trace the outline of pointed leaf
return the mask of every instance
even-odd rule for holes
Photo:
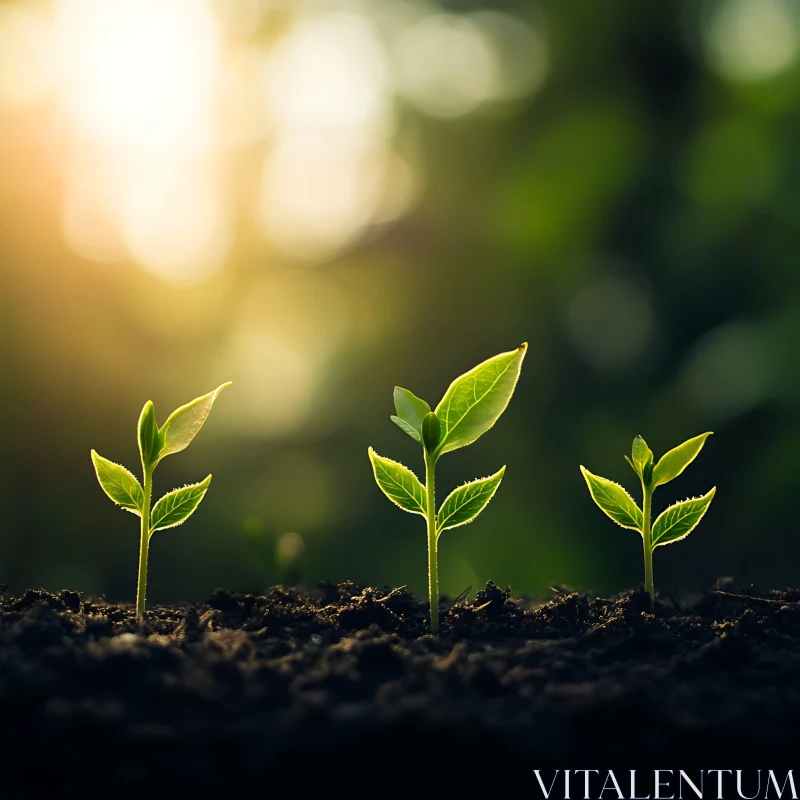
[[[706,432],[687,441],[663,455],[653,469],[652,478],[652,483],[654,487],[668,482],[679,476],[696,457],[702,448],[707,438],[713,432]]]
[[[143,468],[150,468],[157,463],[163,443],[155,415],[153,401],[148,401],[143,408],[138,423],[138,437],[139,447]]]
[[[432,411],[423,418],[422,431],[423,442],[428,453],[433,453],[439,443],[441,435],[441,426],[438,418]]]
[[[524,343],[514,351],[502,353],[485,361],[452,382],[435,411],[442,428],[438,453],[442,454],[470,444],[492,427],[508,405],[516,385],[528,344]]]
[[[666,509],[656,520],[653,527],[653,543],[655,547],[672,543],[685,538],[695,528],[706,512],[715,494],[716,486],[704,496],[686,500],[675,504]]]
[[[581,471],[585,479],[592,497],[601,510],[614,521],[623,527],[635,530],[641,533],[642,527],[642,513],[631,496],[618,484],[609,480],[593,474],[581,466]]]
[[[417,397],[410,391],[401,387],[395,386],[393,396],[397,417],[404,421],[421,436],[423,419],[431,410],[429,404],[425,401]],[[421,438],[416,440],[421,441]]]
[[[473,521],[482,512],[494,495],[503,477],[505,470],[505,465],[496,473],[489,477],[472,481],[459,487],[450,494],[443,503],[437,516],[437,534],[444,530],[467,524]]]
[[[653,460],[653,454],[643,437],[637,435],[633,442],[631,455],[635,471],[648,484],[651,471]]]
[[[202,482],[190,485],[171,491],[159,499],[152,509],[151,518],[151,528],[150,533],[179,525],[185,521],[197,508],[205,495],[212,478],[209,474]]]
[[[417,477],[406,466],[387,458],[381,457],[370,447],[368,452],[373,468],[376,481],[383,492],[391,501],[408,512],[424,515],[426,514],[427,501],[425,489]]]
[[[231,384],[227,382],[208,394],[204,395],[177,409],[171,414],[160,431],[163,441],[163,447],[160,458],[179,452],[186,448],[197,434],[207,418],[214,402],[221,391]]]
[[[91,456],[98,480],[104,491],[111,500],[122,508],[140,516],[144,501],[144,494],[142,488],[134,475],[123,467],[100,456],[96,451],[92,450]]]
[[[404,420],[396,416],[391,416],[390,419],[408,435],[417,442],[422,444],[421,433]]]

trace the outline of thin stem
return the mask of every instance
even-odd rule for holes
[[[425,450],[425,457],[427,506],[428,563],[429,573],[429,583],[430,625],[432,633],[438,633],[439,627],[439,590],[438,577],[437,526],[435,496],[435,459]]]
[[[653,550],[651,520],[651,509],[653,488],[643,485],[643,537],[644,555],[645,589],[649,595],[651,612],[653,610],[655,597],[653,575]]]
[[[143,622],[146,602],[146,591],[150,528],[150,518],[152,487],[152,469],[144,468],[144,503],[141,518],[141,531],[139,565],[137,589],[136,614],[136,619],[139,623]]]

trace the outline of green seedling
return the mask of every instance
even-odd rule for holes
[[[412,471],[398,462],[377,455],[371,447],[368,451],[377,484],[390,500],[404,510],[425,517],[427,522],[430,617],[431,630],[435,633],[439,630],[438,539],[444,530],[470,523],[481,513],[495,493],[503,477],[505,466],[489,477],[472,481],[456,489],[445,499],[437,513],[435,495],[435,466],[441,455],[472,443],[492,427],[508,405],[515,388],[527,347],[525,343],[515,350],[495,356],[454,380],[434,411],[422,400],[406,389],[394,387],[394,400],[397,415],[390,419],[423,448],[426,481],[424,486]]]
[[[143,473],[143,485],[125,468],[104,458],[92,449],[91,456],[99,483],[110,499],[122,508],[142,518],[136,609],[136,620],[142,622],[145,609],[149,540],[154,532],[182,524],[197,508],[205,495],[212,477],[210,473],[201,483],[188,485],[165,494],[151,507],[153,470],[164,457],[185,450],[202,427],[219,393],[231,383],[224,383],[212,392],[197,398],[174,411],[159,429],[152,401],[148,401],[144,406],[138,422],[138,441]]]
[[[653,552],[656,547],[679,541],[687,537],[701,521],[715,494],[716,486],[705,495],[676,503],[662,512],[651,527],[651,510],[653,493],[657,487],[670,481],[680,475],[699,453],[711,432],[706,432],[687,441],[663,455],[654,466],[654,455],[641,435],[635,437],[630,457],[624,456],[640,479],[643,498],[641,510],[623,487],[616,483],[593,474],[582,466],[580,468],[593,499],[605,514],[622,527],[638,531],[643,538],[645,583],[652,609],[654,600],[653,567]]]

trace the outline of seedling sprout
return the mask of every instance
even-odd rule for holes
[[[620,526],[638,531],[643,538],[645,583],[652,609],[654,600],[653,565],[653,552],[656,547],[682,540],[692,532],[704,515],[715,494],[715,486],[706,495],[676,503],[660,514],[651,527],[651,510],[653,493],[657,487],[670,481],[680,475],[699,453],[711,432],[706,432],[687,441],[663,455],[654,466],[654,455],[641,435],[636,437],[633,442],[631,457],[624,456],[639,477],[642,486],[643,502],[641,510],[623,487],[616,483],[593,474],[584,467],[580,467],[592,497],[604,513]]]
[[[149,401],[144,405],[138,424],[138,440],[143,473],[143,485],[125,468],[100,456],[94,449],[90,452],[99,483],[110,499],[122,508],[142,518],[136,609],[136,620],[142,622],[145,610],[149,539],[155,531],[173,527],[183,523],[197,508],[205,495],[212,477],[210,473],[202,482],[171,491],[159,499],[151,509],[152,477],[155,468],[164,457],[185,450],[203,425],[218,394],[231,383],[227,383],[175,410],[161,428],[157,425],[153,402]]]
[[[431,631],[435,633],[439,630],[438,539],[444,530],[470,523],[481,513],[496,492],[504,474],[505,466],[489,477],[472,481],[456,489],[445,499],[437,513],[435,495],[435,466],[441,455],[472,443],[492,427],[508,405],[518,380],[527,345],[523,343],[518,349],[490,358],[453,381],[435,410],[408,390],[396,386],[394,390],[395,415],[391,420],[423,448],[426,481],[424,486],[412,471],[398,462],[380,456],[370,447],[368,451],[377,484],[390,500],[404,510],[424,516],[427,522],[430,618]]]

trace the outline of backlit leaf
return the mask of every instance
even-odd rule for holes
[[[631,496],[619,484],[593,474],[581,466],[581,471],[585,479],[592,497],[595,502],[608,517],[623,527],[635,530],[641,533],[642,527],[642,513]]]
[[[490,477],[474,480],[458,488],[451,493],[442,504],[437,517],[437,529],[439,533],[443,530],[467,524],[473,521],[489,503],[499,486],[505,471],[505,466],[496,473]]]
[[[695,528],[706,512],[715,494],[716,486],[704,496],[686,500],[672,505],[659,515],[653,526],[653,542],[654,546],[666,545],[683,539]]]
[[[165,422],[160,431],[164,443],[160,458],[179,452],[186,448],[197,434],[207,418],[213,404],[220,392],[231,384],[228,382],[209,393],[193,400],[189,403],[175,410]]]
[[[663,455],[653,469],[652,482],[653,487],[669,482],[681,474],[685,469],[697,456],[711,432],[706,432],[687,441]]]
[[[205,495],[211,480],[212,476],[208,475],[202,482],[190,485],[171,491],[159,499],[152,509],[151,518],[151,534],[156,531],[176,526],[184,522],[197,508]]]
[[[103,490],[112,501],[126,510],[140,516],[144,501],[144,494],[141,486],[133,474],[123,467],[100,456],[96,451],[92,450],[91,456],[98,480]]]
[[[438,453],[442,454],[470,444],[492,427],[508,405],[517,382],[527,347],[525,343],[515,350],[500,354],[485,361],[453,381],[435,411],[441,423],[441,434]]]
[[[425,489],[414,473],[402,464],[380,456],[370,447],[368,452],[373,468],[376,481],[383,492],[391,501],[408,512],[424,515],[426,514],[427,501]]]

